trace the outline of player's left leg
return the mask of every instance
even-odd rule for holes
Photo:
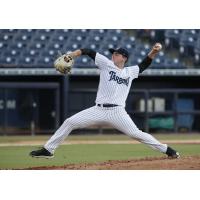
[[[125,110],[125,109],[120,107],[118,108],[113,110],[109,117],[109,122],[112,126],[131,137],[141,142],[142,143],[146,144],[152,148],[166,154],[170,157],[179,157],[179,156],[178,152],[177,152],[171,148],[166,144],[164,144],[158,141],[156,138],[149,134],[138,129],[137,127]]]
[[[66,119],[63,123],[59,128],[46,143],[43,148],[39,149],[40,150],[32,151],[30,152],[30,156],[35,157],[49,158],[53,157],[54,153],[56,149],[65,139],[72,131],[76,129],[81,128],[87,127],[91,125],[103,123],[105,122],[105,114],[103,110],[96,106],[92,107],[79,112],[76,114]]]

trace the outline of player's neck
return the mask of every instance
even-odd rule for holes
[[[120,69],[123,69],[124,68],[124,64],[123,63],[119,63],[115,65]]]

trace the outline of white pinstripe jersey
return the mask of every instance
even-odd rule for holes
[[[98,67],[100,70],[100,81],[99,83],[97,95],[95,103],[99,104],[103,104],[107,103],[112,104],[116,104],[125,107],[125,103],[131,86],[132,80],[138,77],[139,73],[139,68],[137,65],[133,66],[126,67],[122,69],[119,69],[113,62],[113,61],[98,53],[97,52],[95,59],[95,63]]]

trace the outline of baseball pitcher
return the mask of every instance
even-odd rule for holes
[[[145,69],[149,67],[156,54],[160,51],[162,47],[160,43],[156,43],[148,54],[139,65],[124,67],[129,58],[129,53],[125,48],[109,49],[112,54],[112,58],[111,60],[97,52],[90,49],[80,49],[68,54],[62,56],[57,59],[54,64],[57,70],[63,73],[69,73],[74,62],[74,59],[82,55],[86,55],[93,59],[100,72],[100,79],[95,104],[94,106],[80,112],[66,119],[60,127],[41,149],[30,152],[30,156],[35,157],[40,157],[49,158],[53,157],[56,149],[66,137],[70,134],[72,130],[78,129],[97,124],[108,124],[129,136],[165,154],[170,158],[178,158],[180,157],[179,153],[167,145],[160,142],[151,135],[138,129],[138,128],[127,113],[125,109],[125,103],[133,80],[137,78]]]

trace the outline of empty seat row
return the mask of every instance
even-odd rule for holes
[[[43,67],[50,67],[53,65],[53,61],[57,56],[59,50],[63,53],[77,49],[82,48],[90,48],[100,52],[106,56],[111,56],[108,50],[110,48],[116,48],[120,46],[124,47],[129,50],[131,55],[130,57],[129,64],[138,63],[149,51],[151,47],[149,44],[144,44],[140,42],[133,36],[129,36],[125,31],[117,29],[117,30],[107,29],[109,30],[103,29],[57,29],[18,29],[2,29],[0,32],[0,65],[3,66],[10,65],[22,67],[25,66],[36,67],[34,66]],[[93,61],[85,57],[77,59],[75,66],[79,67],[79,66],[83,67],[87,65],[91,67],[95,66]],[[165,60],[165,52],[160,52],[157,58],[157,64],[162,63],[167,63],[162,60]]]

